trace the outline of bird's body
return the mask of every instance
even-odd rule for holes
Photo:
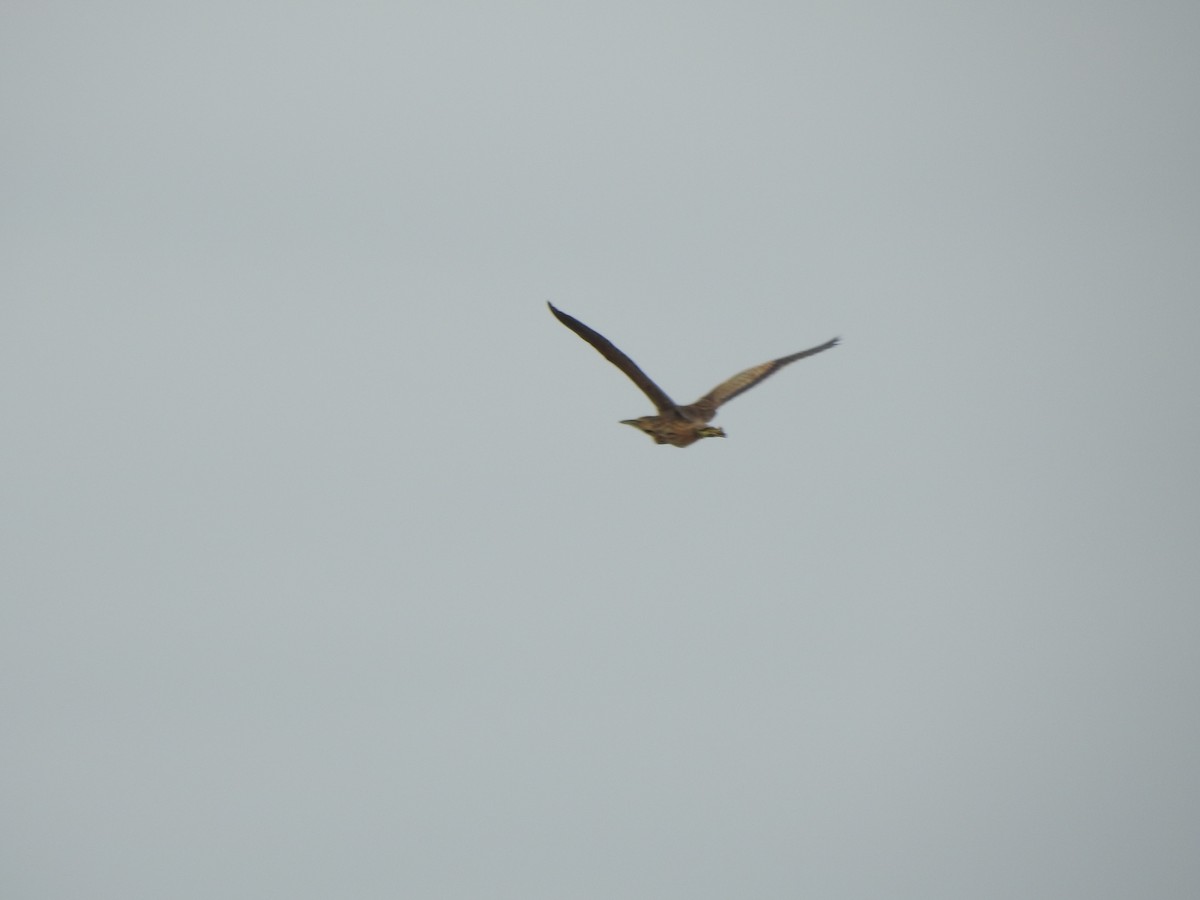
[[[835,338],[821,345],[752,367],[723,382],[695,403],[680,407],[660,388],[626,355],[605,338],[578,320],[548,304],[555,317],[592,346],[633,381],[655,404],[659,414],[621,421],[645,432],[657,443],[686,447],[705,437],[724,437],[726,432],[720,427],[708,425],[721,405],[754,386],[784,366],[836,346],[840,339]]]

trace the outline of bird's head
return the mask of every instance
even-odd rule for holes
[[[726,434],[723,428],[716,426],[705,426],[697,430],[697,435],[702,438],[711,437],[726,437]]]

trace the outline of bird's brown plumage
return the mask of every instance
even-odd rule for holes
[[[681,447],[687,446],[705,437],[725,436],[723,429],[707,425],[720,406],[759,383],[786,365],[836,346],[840,339],[834,338],[821,345],[749,368],[724,381],[693,404],[680,407],[622,351],[593,329],[548,303],[550,310],[559,321],[589,343],[609,361],[628,376],[653,402],[659,414],[623,421],[646,432],[659,444],[666,443]]]

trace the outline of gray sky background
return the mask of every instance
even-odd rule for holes
[[[0,36],[0,388],[3,392],[0,603],[0,893],[13,898],[948,898],[1191,898],[1200,894],[1200,473],[1200,114],[1200,8],[1193,3],[237,3],[8,3]],[[730,437],[677,451],[616,423],[651,410],[638,390],[546,312],[547,299],[608,335],[683,402],[744,367],[842,335],[844,346],[793,366],[720,412]]]

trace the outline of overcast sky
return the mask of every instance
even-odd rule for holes
[[[9,898],[549,900],[799,898],[1127,900],[1200,896],[1200,8],[1189,2],[323,2],[91,3],[9,2],[0,31],[0,527],[0,893]],[[547,299],[607,335],[682,403],[740,369],[841,335],[843,346],[790,367],[720,411],[728,437],[676,450],[617,423],[653,410],[630,382],[547,312]]]

